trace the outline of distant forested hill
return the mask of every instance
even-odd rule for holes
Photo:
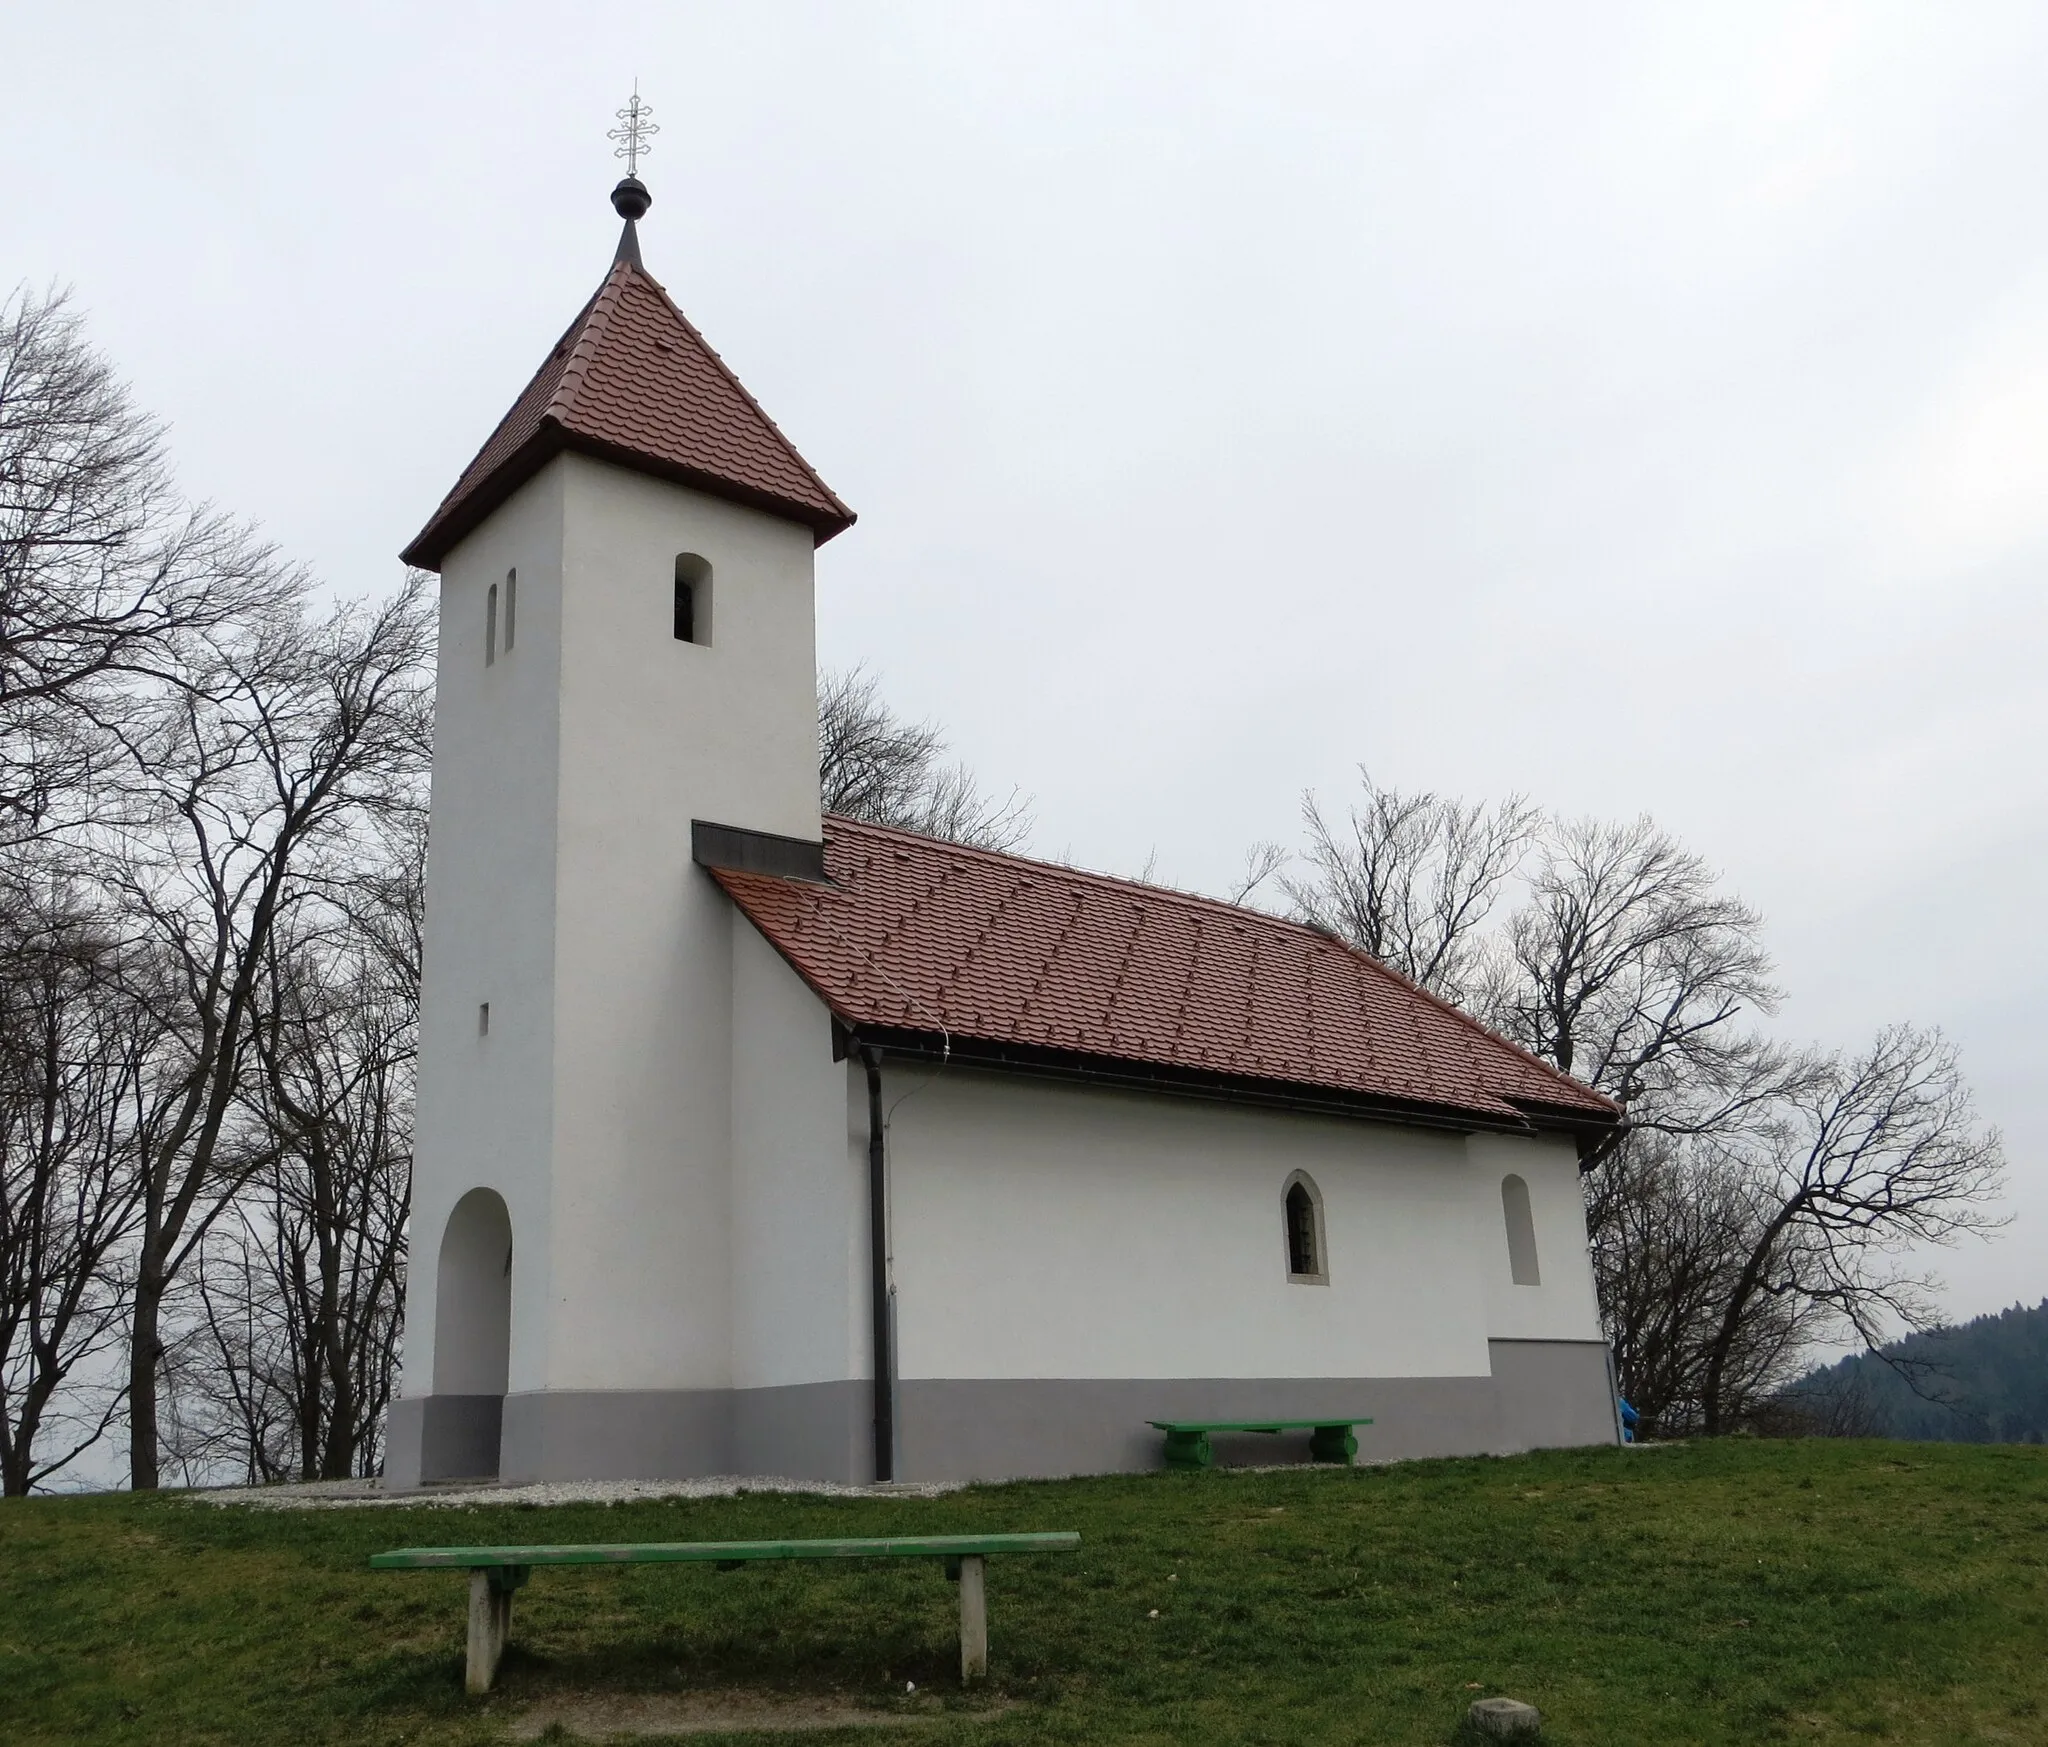
[[[1788,1391],[1786,1399],[1814,1429],[1844,1435],[1975,1442],[2048,1442],[2048,1299],[2033,1308],[2019,1306],[1951,1328],[1905,1339],[1883,1350],[1912,1374],[1913,1383],[1876,1355],[1866,1354],[1809,1374]]]

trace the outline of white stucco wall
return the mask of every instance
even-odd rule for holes
[[[1482,1261],[1472,1251],[1467,1164],[1460,1136],[996,1076],[898,1067],[888,1077],[894,1257],[903,1377],[1114,1378],[1444,1376],[1488,1374]],[[1323,1198],[1329,1284],[1288,1281],[1281,1206],[1285,1182],[1296,1169],[1312,1176]]]
[[[825,1007],[737,909],[733,909],[733,1176],[733,1384],[742,1389],[870,1377],[865,1106],[849,1106],[847,1065],[832,1060],[831,1020]]]
[[[557,910],[553,1319],[545,1385],[581,1389],[716,1389],[731,1381],[730,1309],[731,931],[728,901],[691,863],[692,818],[815,839],[818,832],[811,532],[802,527],[603,463],[568,456],[552,464],[564,472],[564,626]],[[707,647],[672,638],[673,560],[687,551],[712,566],[714,641]]]
[[[1487,1375],[1489,1338],[1598,1339],[1571,1143],[1447,1133],[1110,1091],[1037,1080],[892,1065],[887,1073],[894,1275],[898,1295],[899,1373],[908,1378],[1430,1377]],[[1280,1199],[1295,1170],[1308,1172],[1322,1195],[1329,1284],[1288,1281]],[[1498,1179],[1511,1168],[1529,1181],[1545,1262],[1541,1288],[1510,1285]]]
[[[449,557],[442,576],[410,1264],[402,1394],[427,1394],[434,1369],[438,1257],[450,1210],[470,1188],[491,1187],[506,1201],[514,1232],[512,1388],[534,1375],[547,1321],[553,1054],[555,864],[563,495],[551,469],[531,481]],[[519,572],[516,642],[485,666],[486,591],[515,566]],[[479,1034],[478,1007],[491,1006],[489,1036]]]
[[[1473,1243],[1483,1262],[1489,1336],[1496,1339],[1601,1340],[1575,1145],[1567,1138],[1476,1134],[1466,1140],[1471,1183]],[[1511,1173],[1520,1175],[1529,1186],[1541,1284],[1527,1287],[1513,1283],[1501,1191],[1502,1180]]]
[[[510,1207],[515,1255],[510,1389],[715,1389],[731,1382],[732,909],[691,861],[693,818],[814,839],[817,833],[813,540],[808,528],[581,456],[554,459],[447,557],[444,577],[415,1210],[406,1392],[424,1393],[433,1338],[433,1257],[450,1207],[471,1186],[497,1187]],[[711,564],[711,643],[679,643],[672,635],[674,560],[685,552]],[[484,669],[484,591],[514,565],[520,573],[516,646]],[[491,1002],[490,1036],[477,1036],[477,1003]]]

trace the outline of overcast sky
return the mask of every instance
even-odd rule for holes
[[[1383,780],[1615,817],[1654,813],[1769,916],[1791,1038],[1854,1046],[1895,1018],[1946,1027],[2011,1145],[2015,1225],[1944,1262],[1958,1316],[2048,1294],[2048,1029],[2040,874],[2048,849],[2048,603],[2048,7],[1076,4],[214,6],[155,3],[9,7],[0,72],[0,285],[68,283],[143,403],[169,418],[187,487],[253,517],[341,591],[371,591],[601,276],[615,240],[608,129],[636,74],[658,121],[646,261],[862,520],[820,554],[822,657],[877,668],[900,707],[941,718],[983,778],[1036,796],[1039,850],[1214,889],[1256,838],[1295,841],[1303,788],[1341,802],[1361,761]]]

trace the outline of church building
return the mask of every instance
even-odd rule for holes
[[[632,175],[612,195],[625,229],[605,279],[403,556],[441,574],[439,675],[404,1382],[388,1422],[386,1484],[746,1474],[852,1482],[1068,1474],[1159,1466],[1158,1419],[1360,1418],[1363,1459],[1615,1442],[1614,1404],[1586,1240],[1579,1171],[1617,1130],[1617,1108],[1356,950],[1299,924],[1226,903],[820,814],[813,553],[855,520],[642,265],[637,227],[651,200]],[[1307,1435],[1246,1442],[1269,1460],[1304,1456]]]

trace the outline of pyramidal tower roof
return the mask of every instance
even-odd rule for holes
[[[641,264],[635,223],[650,203],[644,187],[630,175],[614,192],[613,201],[626,222],[617,255],[607,276],[402,557],[409,564],[436,570],[450,550],[554,455],[577,451],[806,524],[822,544],[856,520]]]

